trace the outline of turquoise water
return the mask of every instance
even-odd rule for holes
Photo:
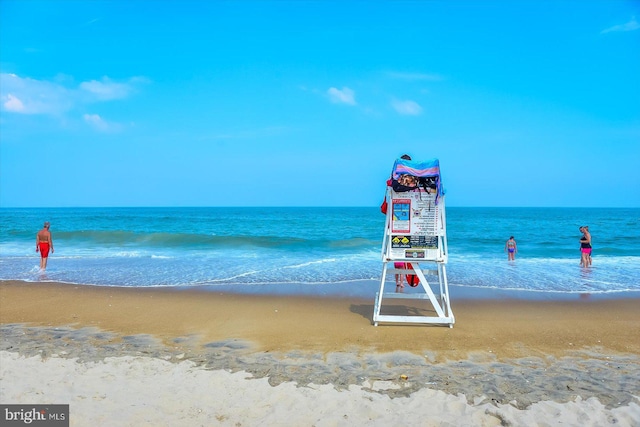
[[[0,280],[52,281],[109,286],[241,287],[243,292],[258,291],[262,285],[297,284],[321,291],[339,285],[343,288],[358,287],[363,295],[375,293],[381,270],[380,252],[385,219],[377,207],[365,208],[110,208],[0,209]],[[571,293],[613,293],[640,290],[640,209],[522,208],[447,208],[447,221],[449,252],[448,277],[451,286]],[[35,234],[46,220],[50,221],[56,251],[50,258],[47,273],[38,272],[39,256],[35,251]],[[589,225],[594,245],[592,269],[579,267],[579,225]],[[519,251],[515,262],[508,262],[503,243],[512,235],[516,238]]]

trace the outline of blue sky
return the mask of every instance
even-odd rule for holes
[[[449,206],[583,206],[640,207],[640,1],[400,1],[396,2],[332,1],[62,1],[0,0],[0,207],[126,206],[378,206],[394,159],[407,152],[415,159],[439,158]]]

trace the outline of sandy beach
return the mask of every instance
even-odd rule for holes
[[[0,378],[1,403],[70,403],[72,425],[317,425],[374,425],[408,423],[412,425],[640,425],[640,314],[638,299],[579,299],[568,301],[538,301],[503,298],[452,300],[455,327],[386,325],[372,326],[373,298],[254,295],[245,295],[198,290],[109,288],[81,285],[5,281],[0,284],[0,321],[2,330]]]

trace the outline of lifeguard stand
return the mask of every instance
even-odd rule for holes
[[[442,185],[438,158],[420,162],[398,159],[394,164],[391,178],[388,182],[385,199],[387,203],[385,229],[382,250],[383,267],[379,291],[376,295],[373,318],[373,323],[376,327],[380,323],[419,324],[437,324],[453,326],[455,319],[451,310],[446,271],[448,249],[447,244],[444,190]],[[402,274],[405,285],[404,292],[384,292],[388,274],[393,279],[395,274]],[[411,189],[397,185],[397,180],[403,175],[411,175],[418,179],[419,187]],[[408,286],[404,275],[415,275],[419,281],[415,288]],[[403,304],[386,304],[390,300],[403,300]],[[406,263],[402,268],[396,268],[393,263]]]

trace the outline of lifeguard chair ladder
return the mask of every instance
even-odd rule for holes
[[[448,254],[446,228],[445,199],[439,176],[439,164],[436,158],[425,163],[435,163],[438,176],[438,188],[429,192],[425,188],[406,192],[395,192],[391,187],[387,187],[386,198],[388,204],[382,250],[382,259],[383,265],[379,291],[376,295],[373,318],[374,327],[381,323],[412,324],[429,324],[454,326],[455,318],[451,310],[446,270]],[[405,285],[404,292],[385,292],[385,287],[392,285],[387,276],[394,278],[396,274],[402,274]],[[425,162],[414,162],[397,159],[392,176],[397,177],[403,169],[397,167],[399,162],[409,166],[424,166]],[[408,274],[415,274],[420,282],[416,288],[410,288],[403,277]],[[412,269],[396,269],[394,262],[411,263]],[[406,304],[383,305],[389,300],[404,300]],[[397,285],[393,279],[393,289]]]

